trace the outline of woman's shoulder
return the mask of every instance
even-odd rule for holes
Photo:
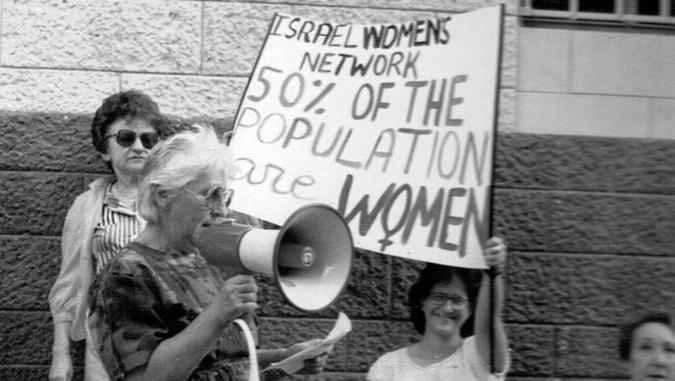
[[[96,199],[100,198],[102,199],[105,193],[106,187],[114,180],[110,177],[100,177],[89,183],[87,189],[76,197],[71,209],[79,207],[81,208],[85,207],[95,201]]]
[[[406,364],[408,362],[407,357],[407,353],[408,347],[404,347],[386,353],[382,355],[374,362],[370,368],[367,376],[367,380],[372,381],[389,380],[393,379],[395,372],[399,369],[402,364]]]
[[[401,361],[405,361],[408,356],[408,348],[407,346],[387,352],[380,356],[376,361],[374,365],[379,363],[379,365],[383,365],[395,363],[399,363]]]
[[[112,274],[119,275],[130,275],[134,276],[139,275],[145,271],[144,269],[150,266],[149,260],[142,250],[140,250],[133,243],[129,243],[118,252],[110,261],[104,270],[108,275]]]

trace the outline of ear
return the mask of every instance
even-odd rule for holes
[[[109,153],[100,153],[101,156],[103,160],[107,162],[110,161],[111,161],[111,157]]]
[[[162,189],[158,186],[154,185],[153,188],[153,197],[157,205],[161,209],[165,209],[165,210],[170,208],[171,200],[171,193],[166,190]]]

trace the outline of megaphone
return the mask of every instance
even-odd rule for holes
[[[307,312],[315,312],[330,306],[339,296],[348,282],[351,270],[353,254],[353,243],[350,231],[343,218],[331,207],[321,204],[312,204],[300,208],[290,215],[280,230],[259,229],[229,221],[212,225],[197,233],[195,239],[196,245],[201,255],[211,264],[220,268],[236,268],[263,274],[274,278],[276,284],[286,301],[297,309]]]

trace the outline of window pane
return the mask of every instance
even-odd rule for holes
[[[660,0],[625,0],[626,7],[625,8],[625,13],[628,14],[651,15],[659,15]]]
[[[582,12],[611,13],[615,12],[614,11],[614,0],[579,0],[579,11]]]
[[[638,14],[643,15],[659,15],[659,0],[638,0]]]
[[[568,0],[532,0],[532,6],[534,9],[551,10],[555,10],[568,11],[569,7]]]

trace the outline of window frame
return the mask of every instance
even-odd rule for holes
[[[533,8],[532,4],[533,0],[521,0],[520,15],[527,18],[542,19],[551,19],[563,21],[594,23],[605,23],[634,26],[675,28],[675,16],[668,15],[671,6],[675,7],[675,0],[660,0],[659,9],[660,15],[647,15],[629,14],[625,13],[626,0],[614,0],[615,9],[614,13],[585,12],[579,12],[579,0],[568,0],[568,10],[546,10]]]

